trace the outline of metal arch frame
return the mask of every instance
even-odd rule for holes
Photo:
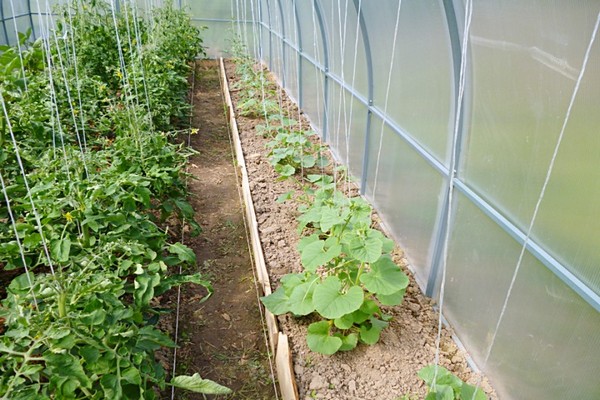
[[[457,117],[456,113],[459,105],[459,91],[462,47],[460,30],[455,8],[452,0],[442,0],[450,44],[450,49],[452,58],[453,78],[453,120],[458,123],[458,127],[453,129],[452,138],[456,143],[455,154],[450,154],[451,160],[460,160],[462,137],[464,133],[464,118],[465,112],[464,108],[465,102],[463,97],[463,103],[461,107],[461,114]],[[450,173],[445,173],[446,185],[440,211],[437,218],[437,231],[434,239],[432,257],[425,294],[430,297],[433,297],[438,282],[439,272],[443,262],[444,245],[447,238],[448,213],[451,209],[453,205],[448,205],[450,192],[454,190],[454,183],[450,179]],[[458,137],[454,137],[454,132],[458,133]],[[469,67],[468,71],[472,71]]]
[[[31,5],[31,1],[29,0],[27,0],[27,8],[30,26],[33,38],[36,38],[36,34],[35,27],[33,21],[33,15]]]
[[[357,0],[352,0],[358,16],[360,30],[364,48],[367,67],[368,101],[367,116],[366,120],[365,135],[361,180],[360,185],[360,194],[363,195],[365,194],[367,176],[370,159],[369,142],[370,144],[372,121],[372,114],[371,106],[373,106],[374,96],[373,66],[371,49],[369,37],[362,9],[362,3]]]
[[[325,82],[331,80],[339,85],[367,108],[371,115],[378,118],[397,135],[416,153],[443,177],[449,180],[449,175],[448,167],[433,155],[414,138],[383,113],[381,109],[372,104],[372,99],[366,98],[339,77],[329,71],[328,65],[324,66],[315,59],[302,51],[277,33],[272,33],[313,65],[325,75]],[[530,238],[526,247],[529,253],[546,267],[593,308],[600,312],[600,295],[596,293],[543,248],[540,244]],[[495,207],[482,198],[457,176],[453,181],[447,184],[456,189],[518,243],[523,245],[525,240],[525,234],[515,225],[499,213]],[[460,67],[460,33],[456,17],[452,19],[450,9],[444,11],[449,21],[449,35],[452,24],[455,30],[451,39],[454,47],[452,51],[454,75],[454,85],[458,84],[456,66]],[[432,268],[439,268],[441,247],[443,240],[441,223],[438,223],[437,235],[434,239],[434,257],[438,258]],[[465,126],[459,125],[457,141],[457,154],[451,156],[457,157],[456,160],[460,161],[460,144],[465,135]],[[437,280],[438,273],[431,271],[427,289],[428,295],[433,294]],[[325,112],[323,126],[323,140],[327,139],[326,131],[327,127],[327,112]],[[447,219],[447,214],[438,213],[437,220],[442,221]],[[464,116],[468,111],[467,107],[462,107],[462,115],[459,120],[464,121]],[[444,0],[444,6],[454,7],[452,0]],[[469,98],[468,94],[463,100],[468,106]],[[447,209],[447,195],[443,201]],[[455,102],[459,94],[455,93]],[[312,0],[318,5],[318,0]],[[446,193],[450,186],[446,186]],[[458,56],[458,64],[455,63]]]
[[[6,21],[4,11],[4,2],[0,0],[0,15],[2,15],[2,28],[7,44],[9,43],[9,39],[8,32],[6,26]],[[15,18],[15,16],[12,17]]]

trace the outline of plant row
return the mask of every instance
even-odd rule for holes
[[[195,252],[182,244],[170,240],[169,226],[187,224],[195,234],[201,230],[187,201],[185,164],[193,151],[177,143],[176,136],[189,117],[190,107],[188,101],[190,63],[203,51],[198,29],[191,24],[188,15],[169,4],[142,17],[137,9],[122,5],[118,13],[103,1],[76,0],[57,10],[56,24],[49,27],[47,38],[30,43],[28,34],[20,35],[20,46],[0,48],[0,75],[3,112],[0,116],[0,172],[3,194],[0,204],[0,268],[20,272],[10,284],[0,307],[0,399],[154,399],[168,385],[205,393],[225,393],[229,390],[197,375],[168,378],[163,366],[154,358],[156,350],[176,344],[156,326],[163,311],[155,299],[172,287],[186,283],[202,284],[212,295],[211,285],[198,274],[171,274],[172,267],[195,265]]]
[[[277,90],[257,63],[238,49],[236,70],[239,81],[235,87],[240,97],[237,109],[239,115],[253,118],[264,117],[264,124],[257,126],[257,132],[267,138],[267,157],[281,179],[294,179],[303,189],[303,194],[294,199],[298,202],[298,231],[302,236],[298,245],[303,272],[284,275],[276,291],[260,299],[266,308],[276,315],[289,313],[296,317],[311,316],[314,321],[308,327],[306,341],[312,351],[328,355],[356,348],[359,343],[370,345],[377,343],[382,330],[387,327],[392,317],[384,312],[382,306],[395,306],[402,303],[409,279],[391,257],[395,243],[372,226],[372,207],[362,198],[345,195],[336,179],[325,172],[328,162],[324,155],[325,147],[311,137],[317,136],[314,131],[300,129],[298,123],[277,106]],[[487,399],[481,390],[464,383],[441,366],[429,366],[420,371],[419,375],[430,388],[426,400]],[[293,193],[285,193],[277,201],[285,201],[293,197]]]

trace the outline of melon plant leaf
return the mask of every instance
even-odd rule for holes
[[[373,233],[376,230],[368,229],[366,233],[362,234],[356,231],[351,234],[347,246],[349,255],[362,262],[366,262],[371,263],[376,261],[381,257],[383,248],[383,242],[377,235]]]
[[[296,171],[294,167],[288,164],[276,164],[274,168],[276,172],[280,175],[284,177],[289,177],[293,175],[294,175],[295,171]]]
[[[351,333],[348,335],[343,335],[339,333],[337,333],[333,336],[338,337],[342,340],[342,345],[339,349],[339,351],[348,351],[353,349],[357,347],[358,341],[358,335],[355,333]]]
[[[307,315],[315,311],[315,308],[313,302],[313,294],[315,289],[316,283],[315,281],[309,281],[301,284],[295,287],[291,294],[289,298],[290,310],[293,314],[302,316]]]
[[[335,337],[329,335],[330,331],[330,325],[328,321],[321,321],[310,324],[308,328],[308,333],[306,338],[308,346],[311,350],[322,354],[329,355],[333,354],[339,350],[343,343],[342,339]]]
[[[319,240],[305,246],[301,253],[301,262],[305,269],[314,273],[318,267],[327,263],[337,256],[341,254],[341,246],[337,245],[333,246],[326,250],[324,249],[325,241]]]
[[[321,215],[320,224],[320,229],[324,232],[328,232],[333,226],[344,223],[344,219],[340,215],[338,208],[327,207],[323,207]]]
[[[461,399],[466,400],[489,400],[485,394],[481,388],[477,388],[473,386],[466,383],[463,383],[460,390],[461,395]]]
[[[344,294],[342,291],[342,285],[340,279],[334,276],[328,276],[321,284],[314,289],[313,300],[316,310],[324,317],[330,319],[334,319],[353,312],[359,309],[364,300],[364,291],[358,286],[351,286]]]
[[[405,293],[406,289],[401,289],[400,291],[393,293],[389,295],[377,294],[377,298],[380,302],[382,305],[389,306],[394,306],[399,305],[402,303]]]
[[[184,375],[174,377],[171,382],[172,386],[198,393],[211,394],[228,394],[232,393],[231,389],[218,384],[210,380],[201,378],[199,374],[195,372],[192,376]]]
[[[374,318],[370,318],[369,322],[362,325],[360,329],[360,339],[365,343],[371,345],[377,343],[379,340],[381,331],[388,326],[388,323]]]
[[[409,279],[391,259],[389,256],[385,256],[370,265],[371,269],[370,271],[361,275],[360,280],[370,292],[385,295],[390,295],[408,287]]]
[[[347,314],[335,319],[334,322],[335,326],[339,329],[345,330],[346,329],[350,329],[353,325],[355,321],[353,317],[355,313],[360,311],[356,311],[356,312],[349,314]]]
[[[260,298],[261,301],[270,312],[276,315],[284,314],[290,311],[290,307],[289,298],[285,291],[284,287],[279,287],[276,291],[267,296],[264,296]]]

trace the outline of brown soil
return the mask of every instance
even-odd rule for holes
[[[372,346],[361,345],[353,351],[326,356],[311,352],[305,341],[307,327],[310,321],[286,315],[278,317],[281,329],[289,336],[294,362],[294,368],[301,399],[329,399],[334,400],[361,399],[393,400],[409,393],[423,399],[426,388],[416,374],[421,368],[434,362],[438,315],[434,310],[432,300],[422,294],[409,270],[401,249],[397,248],[394,252],[395,260],[410,277],[411,281],[403,305],[385,309],[395,317],[389,327],[383,331],[380,342]],[[278,196],[289,191],[301,193],[299,185],[290,180],[280,181],[266,158],[265,144],[267,140],[256,133],[256,126],[265,121],[238,116],[237,120],[247,165],[262,243],[273,289],[277,288],[279,279],[286,273],[300,271],[301,267],[296,246],[299,236],[296,230],[297,205],[289,201],[283,204],[275,202]],[[475,383],[478,377],[468,366],[464,356],[452,339],[450,330],[444,329],[442,333],[440,363],[466,381]],[[306,130],[310,123],[298,110],[297,106],[283,93],[279,101],[283,114],[290,115],[299,121]],[[230,82],[236,82],[235,65],[227,64],[227,74]],[[497,398],[485,379],[482,386],[493,398]],[[240,99],[234,90],[232,94],[234,105]],[[350,194],[356,194],[356,188],[346,188]],[[375,214],[374,226],[378,226]]]
[[[273,381],[267,353],[246,231],[242,204],[238,192],[238,184],[220,84],[218,64],[212,60],[197,63],[194,98],[194,113],[193,126],[199,129],[199,133],[191,136],[191,146],[199,153],[191,158],[188,171],[194,178],[189,180],[190,202],[196,211],[197,219],[204,231],[195,238],[186,237],[183,242],[195,251],[197,258],[197,270],[210,280],[214,289],[214,295],[203,304],[198,302],[206,293],[200,286],[188,285],[182,288],[179,333],[180,348],[177,354],[177,373],[190,375],[198,371],[203,378],[211,379],[232,389],[234,394],[218,398],[237,399],[270,400],[275,398]],[[176,394],[175,399],[203,399],[215,397],[181,392]],[[177,295],[173,293],[163,303],[174,303]],[[170,392],[165,397],[170,398]]]

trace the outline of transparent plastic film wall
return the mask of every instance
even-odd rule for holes
[[[502,399],[600,399],[600,227],[600,137],[596,132],[600,122],[600,45],[598,35],[600,1],[555,2],[522,0],[496,1],[408,0],[175,0],[173,4],[188,8],[197,24],[209,28],[202,34],[210,56],[230,56],[234,36],[239,37],[253,55],[264,62],[301,107],[341,162],[347,165],[361,187],[361,192],[376,206],[387,227],[403,247],[422,288],[434,298],[444,295],[443,312],[478,366],[484,370]],[[46,0],[2,0],[0,41],[14,43],[18,32],[33,27],[34,37],[39,37],[38,18],[49,10]],[[138,6],[148,9],[162,1],[138,0]]]

